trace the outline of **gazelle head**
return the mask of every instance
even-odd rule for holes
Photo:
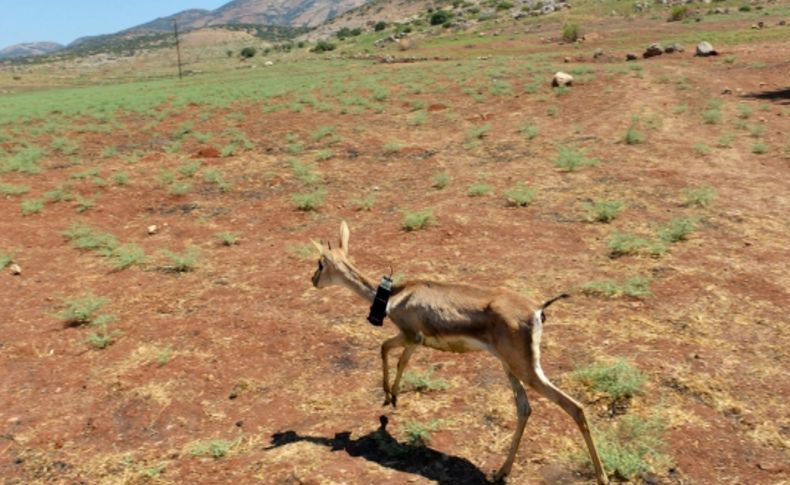
[[[340,282],[340,275],[347,269],[348,253],[348,244],[350,233],[348,226],[344,220],[340,225],[339,243],[339,247],[334,249],[328,243],[326,247],[321,243],[312,241],[320,253],[318,263],[318,267],[312,277],[312,283],[317,288],[322,288]]]

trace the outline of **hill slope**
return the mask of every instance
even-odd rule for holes
[[[0,59],[7,59],[43,55],[62,49],[64,46],[58,43],[52,42],[36,42],[34,43],[23,43],[10,46],[0,50]]]

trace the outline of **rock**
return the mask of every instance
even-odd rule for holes
[[[643,54],[643,58],[648,58],[656,56],[663,54],[663,50],[662,46],[658,43],[654,43],[649,46]]]
[[[786,25],[786,21],[784,20],[782,20],[778,22],[779,27],[780,26],[784,26]]]
[[[572,85],[573,77],[569,74],[562,72],[557,72],[554,76],[552,82],[552,87],[568,86]]]
[[[595,50],[593,54],[593,58],[596,59],[597,59],[603,56],[604,54],[603,49],[599,48],[595,49]]]
[[[765,25],[763,21],[759,21],[757,24],[758,28],[761,29],[765,28]]]
[[[274,62],[272,61],[267,61],[263,64],[266,66],[273,66],[274,64]]]
[[[565,57],[564,59],[564,63],[568,63],[571,62],[571,58],[569,57]]]
[[[638,59],[638,56],[634,53],[627,53],[626,56],[626,60],[629,61],[634,61]]]
[[[718,55],[718,54],[714,49],[712,45],[706,41],[702,41],[697,45],[695,56],[705,57],[709,56]]]
[[[147,231],[148,235],[153,235],[157,233],[158,231],[158,226],[154,225],[151,225],[147,227]]]
[[[674,43],[671,43],[664,48],[664,52],[667,53],[683,52],[683,47],[678,45]]]
[[[722,94],[725,95],[732,94],[732,89],[728,88],[726,88],[722,90]]]
[[[10,268],[10,273],[15,276],[21,275],[21,267],[17,264],[15,263],[10,265],[9,270]]]

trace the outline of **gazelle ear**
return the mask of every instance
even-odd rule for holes
[[[346,222],[342,220],[340,228],[340,248],[343,253],[347,256],[348,255],[349,243],[350,231]]]

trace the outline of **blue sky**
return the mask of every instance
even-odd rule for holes
[[[14,44],[26,42],[52,41],[66,44],[81,36],[112,33],[160,17],[169,15],[190,8],[215,9],[229,1],[226,0],[0,0],[0,49]]]

